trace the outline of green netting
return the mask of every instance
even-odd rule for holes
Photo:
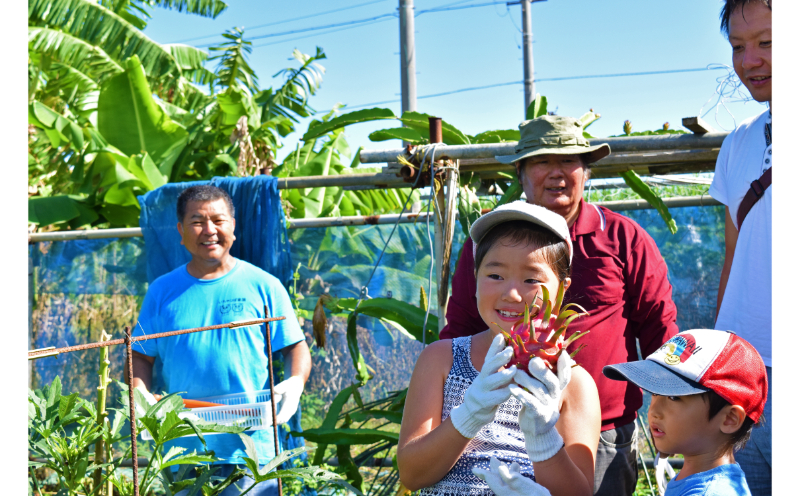
[[[133,325],[147,287],[143,238],[55,242],[32,244],[29,253],[35,265],[35,302],[30,348],[58,347],[98,340],[101,328],[120,338],[126,325]],[[653,236],[667,263],[681,330],[713,326],[718,283],[724,255],[724,207],[686,207],[670,209],[679,227],[678,234],[671,235],[655,210],[621,212],[635,220]],[[310,316],[318,296],[324,292],[341,297],[357,297],[367,280],[393,225],[290,229],[292,267],[299,267],[297,284],[301,320],[309,343],[313,342]],[[435,312],[436,276],[429,294],[430,246],[425,223],[399,225],[368,287],[369,297],[390,296],[419,306],[420,286],[424,287]],[[362,352],[376,376],[365,388],[364,399],[378,398],[388,391],[405,388],[422,345],[372,319],[360,315],[358,322]],[[341,318],[331,318],[328,332],[328,347],[323,351],[312,346],[314,364],[304,400],[304,414],[310,419],[317,416],[337,392],[351,383],[355,375],[345,341],[346,322]],[[34,387],[50,381],[56,375],[60,375],[66,391],[75,391],[87,398],[94,396],[98,355],[96,349],[34,361],[32,379]],[[111,350],[112,376],[122,379],[123,347],[116,347]],[[456,233],[452,262],[452,269],[465,236],[459,229]],[[287,288],[295,282],[286,280]]]

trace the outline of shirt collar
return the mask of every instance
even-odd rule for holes
[[[605,217],[597,207],[586,202],[581,197],[580,204],[580,211],[575,223],[570,228],[570,234],[573,239],[577,236],[591,233],[596,231],[605,229]]]

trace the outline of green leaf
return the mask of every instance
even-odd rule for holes
[[[526,111],[526,120],[530,120],[547,114],[547,97],[536,94],[535,98],[528,107]]]
[[[417,130],[406,127],[402,127],[398,128],[395,128],[379,130],[370,133],[368,137],[372,141],[376,142],[394,139],[399,139],[415,145],[423,145],[428,143],[428,140],[421,135]]]
[[[154,77],[161,77],[171,73],[176,76],[177,66],[169,51],[145,35],[134,23],[98,2],[91,0],[30,0],[28,4],[28,25],[46,26],[52,29],[64,32],[102,50],[106,54],[114,54],[116,60],[124,60],[134,55],[141,59],[148,74]]]
[[[179,12],[187,11],[185,12],[205,17],[215,18],[222,12],[227,9],[228,5],[224,2],[220,0],[151,0],[154,5],[165,8],[176,10]]]
[[[510,129],[508,130],[495,130],[482,132],[474,136],[473,142],[477,144],[484,143],[495,143],[519,141],[520,137],[520,133],[519,130]]]
[[[347,475],[349,482],[360,491],[363,492],[363,478],[355,462],[352,457],[349,445],[337,445],[337,459],[338,457],[340,467],[342,467]]]
[[[397,443],[399,439],[399,433],[395,433],[376,429],[336,428],[331,429],[325,428],[315,428],[306,430],[299,432],[292,431],[291,435],[297,437],[303,437],[308,441],[320,444],[333,445],[355,445],[372,444],[383,441],[388,441],[393,443]]]
[[[592,111],[588,111],[578,119],[581,123],[584,130],[601,117],[600,115]]]
[[[395,114],[388,108],[377,108],[359,110],[341,115],[329,121],[311,125],[302,138],[304,142],[312,139],[317,138],[334,130],[352,124],[384,119],[396,119]]]
[[[402,412],[398,412],[375,409],[371,409],[369,410],[353,412],[349,414],[352,420],[359,422],[371,419],[378,419],[387,420],[394,423],[399,424],[402,422]]]
[[[347,341],[348,347],[354,367],[356,370],[356,378],[361,385],[365,384],[370,378],[366,363],[359,349],[356,324],[356,319],[359,312],[352,312],[348,318],[347,325]]]
[[[474,189],[467,185],[460,187],[460,192],[458,200],[458,205],[459,221],[465,236],[469,236],[469,232],[471,225],[475,223],[481,214],[481,206],[480,201],[476,194]]]
[[[99,213],[114,226],[124,226],[129,227],[138,226],[140,210],[138,206],[122,206],[110,204],[109,205],[105,205],[99,209]]]
[[[137,56],[126,59],[126,71],[112,78],[102,86],[98,100],[97,122],[99,131],[108,142],[129,156],[147,152],[164,176],[169,177],[173,163],[187,141],[188,133],[184,127],[170,119],[164,110],[158,105],[153,97],[142,65]]]
[[[28,222],[43,226],[65,222],[69,221],[78,217],[81,213],[74,200],[65,195],[59,195],[48,197],[32,197],[28,199]]]
[[[508,188],[503,194],[495,207],[508,203],[519,200],[523,192],[522,187],[516,179],[512,179]]]
[[[363,300],[358,308],[359,313],[380,319],[402,329],[422,343],[422,327],[425,317],[426,310],[402,301],[391,298],[373,298],[368,300]],[[438,317],[431,312],[428,316],[426,328],[427,332],[425,342],[430,343],[438,340]],[[356,299],[345,298],[338,300],[338,305],[343,309],[351,311],[355,309]]]
[[[400,120],[407,126],[419,132],[421,136],[429,135],[429,115],[424,113],[408,111],[401,116]],[[453,126],[442,120],[442,138],[444,143],[450,145],[465,145],[470,144],[470,140],[459,130]]]
[[[247,116],[248,120],[248,126],[258,126],[260,122],[259,112],[251,96],[237,86],[231,86],[223,92],[216,95],[216,98],[222,117],[220,130],[226,134],[230,134],[242,116]]]
[[[220,459],[213,456],[204,455],[200,455],[192,453],[187,455],[179,456],[161,464],[158,469],[162,469],[177,465],[197,465],[203,463],[211,463]]]
[[[657,210],[672,234],[677,233],[677,226],[668,209],[660,197],[657,196],[647,184],[643,182],[639,176],[633,171],[620,172],[620,175],[631,189],[648,202],[651,206]]]

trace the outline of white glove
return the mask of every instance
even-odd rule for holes
[[[510,465],[501,462],[493,456],[490,461],[490,470],[483,469],[478,467],[473,467],[472,472],[488,484],[490,489],[498,496],[551,496],[551,493],[546,488],[521,474],[519,465],[515,462]]]
[[[278,425],[287,423],[296,412],[299,405],[300,398],[304,389],[304,380],[299,376],[292,376],[287,379],[274,386],[274,391],[277,408],[276,421]]]
[[[470,439],[475,437],[482,427],[492,422],[499,405],[509,399],[511,394],[509,387],[517,370],[515,366],[504,369],[500,368],[509,362],[513,355],[513,349],[505,344],[505,338],[499,334],[493,340],[488,351],[481,371],[466,391],[463,403],[452,409],[450,417],[456,430],[465,437]]]
[[[544,461],[555,455],[565,443],[555,427],[555,425],[560,415],[559,406],[563,391],[571,379],[571,368],[574,362],[565,351],[560,356],[557,363],[557,375],[553,374],[547,367],[542,359],[535,357],[529,363],[530,376],[522,370],[518,371],[514,378],[518,386],[514,384],[510,385],[511,392],[523,404],[519,418],[519,424],[525,438],[526,450],[532,462]]]

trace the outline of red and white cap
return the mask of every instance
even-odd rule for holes
[[[757,422],[764,410],[768,389],[766,368],[758,352],[746,341],[732,332],[702,329],[678,333],[644,360],[605,366],[603,372],[606,377],[615,380],[627,380],[652,393],[665,396],[683,396],[702,393],[711,390],[733,405],[740,405],[752,420]]]

